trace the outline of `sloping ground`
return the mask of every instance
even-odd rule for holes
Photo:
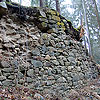
[[[68,27],[64,29],[61,27],[61,29],[54,27],[52,28],[47,29],[51,31],[47,31],[43,32],[36,22],[37,21],[38,23],[38,20],[32,21],[28,20],[24,22],[17,18],[17,17],[16,13],[11,14],[13,15],[9,14],[0,19],[0,25],[0,85],[5,87],[14,86],[24,86],[33,90],[36,90],[43,94],[48,94],[52,97],[53,96],[59,95],[59,97],[63,99],[67,97],[68,95],[70,90],[73,89],[78,89],[88,84],[87,82],[93,78],[96,78],[98,75],[98,70],[96,64],[93,60],[91,60],[89,56],[86,55],[86,51],[85,49],[77,39],[73,38],[72,35],[77,32],[73,31],[74,29],[70,27]],[[56,24],[58,22],[54,20],[53,20]],[[68,21],[68,26],[70,26],[70,24]],[[53,25],[55,25],[51,23],[51,27]],[[35,16],[36,19],[39,18]],[[46,23],[49,24],[50,26],[50,23]],[[58,30],[56,31],[53,30]],[[34,16],[33,19],[34,20]]]
[[[89,82],[88,81],[88,85],[84,87],[77,90],[73,89],[69,91],[68,96],[64,96],[64,98],[63,98],[58,95],[51,96],[50,94],[46,93],[42,94],[37,91],[24,87],[25,86],[19,87],[14,87],[6,88],[2,88],[2,85],[0,88],[0,100],[100,100],[100,77],[96,78],[98,79],[94,79]]]

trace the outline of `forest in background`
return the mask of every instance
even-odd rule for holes
[[[78,28],[81,25],[83,25],[85,32],[85,34],[83,38],[83,43],[88,50],[89,54],[96,60],[96,62],[100,64],[100,0],[87,0],[89,1],[85,0],[71,0],[67,1],[71,3],[69,3],[68,4],[66,0],[29,0],[27,4],[29,4],[26,6],[40,7],[38,6],[42,7],[46,7],[50,8],[55,9],[62,15],[67,19],[71,21],[74,27]],[[26,1],[24,0],[11,0],[11,1],[20,3],[21,4],[25,4]]]

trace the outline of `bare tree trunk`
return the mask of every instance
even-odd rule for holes
[[[60,14],[60,5],[59,0],[56,0],[56,9]]]
[[[85,2],[86,1],[82,0],[82,4],[84,12],[84,18],[86,26],[86,30],[88,38],[88,42],[89,50],[89,55],[92,56],[91,47],[90,40],[90,36],[88,26],[88,24],[86,12]]]
[[[43,0],[40,0],[40,7],[43,7]]]
[[[100,23],[98,11],[97,7],[96,2],[95,0],[92,0],[95,7],[96,14],[97,20],[99,27],[99,31],[100,29]]]
[[[52,1],[50,0],[49,4],[47,5],[50,7]]]
[[[98,43],[100,47],[100,41],[99,43],[100,39],[100,18],[99,20],[100,17],[98,11],[97,5],[95,0],[92,0],[95,7],[95,9],[97,20],[99,28],[98,34],[99,32],[98,37]],[[99,0],[97,1],[100,2]]]
[[[48,0],[45,0],[45,6],[48,7]]]
[[[31,0],[31,6],[33,6],[33,0]]]

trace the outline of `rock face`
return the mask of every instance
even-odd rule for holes
[[[17,20],[16,14],[9,15],[5,17],[3,17],[0,21],[0,85],[5,86],[15,86],[15,81],[19,87],[24,84],[24,85],[29,88],[37,90],[41,92],[48,93],[54,96],[57,92],[60,96],[64,97],[68,94],[69,90],[75,88],[79,88],[85,85],[86,85],[87,81],[97,77],[98,73],[96,65],[94,61],[89,58],[90,57],[86,55],[86,50],[82,44],[71,36],[70,33],[75,34],[73,33],[74,31],[70,28],[73,27],[69,25],[72,24],[66,20],[65,22],[70,26],[66,28],[68,29],[63,29],[64,24],[62,23],[59,13],[53,10],[49,10],[51,11],[41,11],[40,13],[36,13],[38,16],[38,14],[42,16],[37,19],[37,23],[39,19],[43,21],[41,22],[40,20],[40,24],[43,22],[47,24],[47,26],[50,26],[54,28],[45,28],[49,30],[45,32],[43,32],[38,26],[36,22],[34,26],[34,21],[28,21],[23,23]],[[60,28],[56,28],[56,24],[53,23],[57,23],[59,24],[57,27],[61,24],[61,30],[57,30]],[[46,16],[48,16],[48,20],[45,19]],[[37,18],[38,17],[33,17],[33,19]],[[30,16],[30,20],[31,18],[33,16]],[[64,32],[66,31],[64,30],[70,30],[68,31]]]

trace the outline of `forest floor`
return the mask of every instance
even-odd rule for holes
[[[56,95],[55,97],[52,97],[48,94],[42,94],[37,91],[32,90],[27,88],[23,86],[24,87],[19,87],[15,86],[17,87],[6,88],[0,87],[0,100],[62,100],[62,98],[60,98],[60,97]],[[92,80],[89,82],[88,83],[86,86],[80,89],[75,90],[75,89],[70,90],[69,95],[68,93],[68,97],[67,97],[63,100],[100,100],[100,76],[96,77],[98,78]]]

